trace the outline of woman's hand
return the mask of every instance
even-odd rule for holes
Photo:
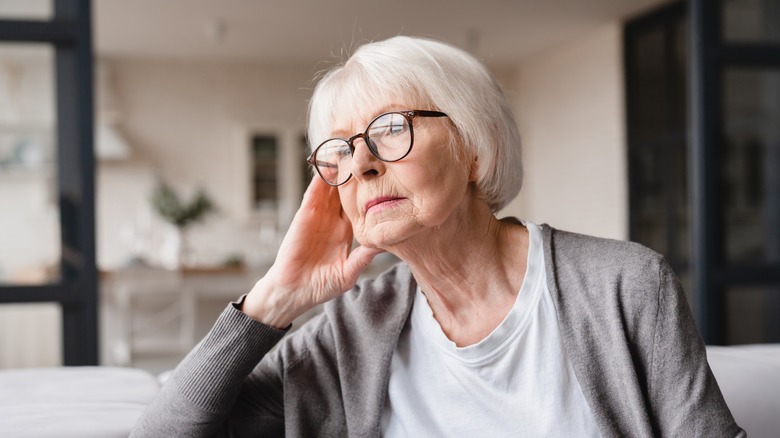
[[[352,250],[352,225],[342,210],[337,189],[328,185],[319,178],[314,177],[304,196],[302,204],[295,216],[278,252],[275,262],[264,277],[259,280],[245,299],[242,310],[254,319],[279,328],[285,328],[297,317],[316,305],[337,297],[353,287],[359,275],[381,250],[361,246]]]

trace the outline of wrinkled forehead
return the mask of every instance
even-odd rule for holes
[[[376,77],[369,75],[360,68],[350,68],[346,67],[328,79],[317,91],[317,95],[313,98],[310,117],[310,127],[311,145],[315,147],[328,138],[350,135],[363,131],[371,120],[383,112],[395,110],[428,109],[430,101],[417,88],[399,78],[387,77]]]

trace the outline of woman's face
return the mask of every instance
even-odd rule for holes
[[[362,245],[385,249],[389,249],[411,238],[424,236],[426,230],[431,231],[449,219],[469,194],[470,169],[454,156],[450,143],[452,138],[450,124],[447,118],[432,118],[418,117],[413,119],[414,143],[409,155],[397,162],[384,162],[379,160],[370,152],[362,139],[356,139],[354,143],[355,149],[351,164],[352,179],[338,188],[342,207],[352,224],[355,237]],[[365,130],[368,123],[379,114],[390,111],[430,108],[412,108],[405,105],[393,104],[358,112],[357,117],[336,119],[332,136],[346,138]]]

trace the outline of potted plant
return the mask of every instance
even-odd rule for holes
[[[176,267],[180,268],[188,265],[190,253],[186,232],[191,225],[203,221],[206,216],[216,210],[213,202],[203,189],[199,189],[193,199],[189,202],[183,202],[176,192],[164,181],[160,181],[153,193],[151,200],[152,207],[164,220],[174,226],[177,231],[178,245]]]

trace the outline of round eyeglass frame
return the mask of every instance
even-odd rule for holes
[[[413,147],[414,141],[413,119],[417,117],[449,117],[447,114],[439,111],[421,110],[406,110],[404,111],[392,111],[383,113],[375,117],[367,126],[366,130],[362,133],[358,133],[347,139],[343,138],[331,138],[324,141],[317,146],[307,159],[306,161],[315,168],[321,179],[331,186],[336,187],[347,183],[352,177],[352,172],[343,182],[334,184],[328,181],[322,174],[316,162],[315,157],[320,148],[327,143],[334,140],[339,140],[343,141],[349,146],[351,155],[354,155],[355,148],[353,141],[359,138],[363,138],[365,144],[373,156],[384,162],[397,162],[408,156]],[[407,151],[399,158],[391,160],[383,159],[378,153],[372,145],[368,132],[371,125],[379,119],[390,114],[400,114],[406,119],[409,125],[410,143]]]

